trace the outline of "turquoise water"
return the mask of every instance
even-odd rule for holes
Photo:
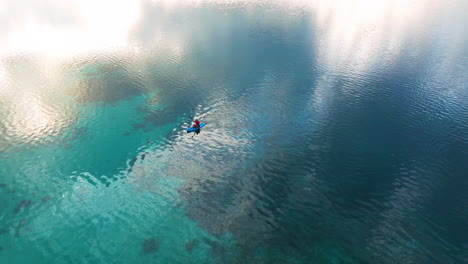
[[[180,3],[169,1],[71,1],[65,6],[57,2],[39,3],[8,0],[0,37],[0,263],[468,263],[468,97],[467,2],[454,0],[446,2],[420,1],[187,1]],[[207,123],[198,135],[186,134],[192,115]]]

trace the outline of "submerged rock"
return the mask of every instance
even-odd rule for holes
[[[2,183],[0,183],[0,188],[6,187],[6,184]]]
[[[23,226],[27,225],[29,221],[26,219],[21,219],[17,226],[17,228],[23,227]]]
[[[80,78],[82,81],[68,89],[68,93],[74,97],[78,101],[84,103],[90,103],[99,102],[115,106],[118,101],[127,100],[142,93],[144,89],[144,85],[122,65],[109,61],[104,58],[102,58],[99,63],[90,63],[85,65],[80,71]]]
[[[16,214],[20,213],[23,209],[30,206],[33,202],[30,200],[24,200],[20,202],[16,207],[14,211],[15,215]]]
[[[131,168],[132,167],[133,167],[136,161],[137,161],[137,157],[134,157],[129,163]]]
[[[155,252],[158,251],[160,244],[159,240],[158,240],[154,238],[152,238],[145,240],[145,242],[143,244],[143,252],[146,254],[150,254]]]
[[[21,221],[16,225],[15,230],[15,237],[19,237],[24,233],[28,231],[23,228],[30,222],[26,219],[21,219]]]
[[[185,244],[185,247],[188,252],[192,252],[195,247],[196,249],[197,245],[198,247],[199,241],[198,239],[193,239],[189,241]]]

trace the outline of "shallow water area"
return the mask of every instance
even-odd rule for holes
[[[8,0],[0,6],[0,121],[0,263],[463,263],[468,262],[468,165],[468,63],[467,2],[462,0],[438,1],[425,0],[235,1],[126,1],[17,1]],[[185,132],[193,116],[208,124],[197,134]]]

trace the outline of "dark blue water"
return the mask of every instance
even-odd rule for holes
[[[58,3],[22,5],[9,0],[0,42],[0,263],[468,263],[468,34],[466,30],[468,5],[466,1],[361,1],[209,2],[73,1],[67,7]],[[192,115],[207,123],[198,135],[185,133]]]

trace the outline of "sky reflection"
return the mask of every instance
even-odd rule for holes
[[[309,70],[318,76],[313,85],[316,89],[310,95],[315,109],[320,109],[319,116],[325,116],[331,100],[327,99],[331,87],[338,85],[337,79],[343,77],[364,83],[369,76],[385,72],[398,65],[405,48],[413,51],[404,55],[418,57],[414,52],[430,52],[433,45],[446,47],[437,49],[448,54],[425,54],[434,60],[432,71],[440,76],[440,68],[453,68],[458,62],[466,35],[460,33],[463,27],[450,21],[447,14],[454,14],[459,17],[456,21],[463,19],[463,12],[453,10],[464,5],[455,0],[449,4],[427,0],[405,1],[401,0],[311,1],[292,0],[288,1],[193,1],[145,0],[100,1],[82,0],[65,3],[57,0],[49,0],[45,2],[9,0],[2,2],[0,30],[0,89],[6,88],[4,97],[14,90],[9,88],[19,85],[21,90],[38,92],[37,83],[66,94],[66,88],[59,84],[64,81],[69,61],[86,61],[89,56],[107,58],[124,57],[135,67],[143,70],[152,63],[150,69],[157,69],[158,65],[178,71],[178,66],[188,62],[195,69],[204,64],[199,60],[211,60],[210,64],[221,66],[206,72],[213,75],[232,70],[225,67],[231,64],[236,67],[243,64],[245,56],[272,56],[261,50],[252,49],[253,54],[237,54],[240,45],[251,46],[253,37],[248,34],[265,34],[274,36],[277,32],[293,32],[295,28],[303,27],[309,29],[311,38],[292,33],[282,39],[295,43],[299,38],[311,51],[304,55],[306,60],[317,61],[315,68]],[[25,66],[16,62],[15,55],[34,62],[33,74],[23,69],[15,73],[10,71]],[[184,71],[184,76],[173,76],[180,79],[188,79],[203,75],[202,71],[192,72]],[[440,32],[448,32],[449,40],[436,42],[430,41]],[[466,78],[451,78],[451,82],[457,87],[462,86]],[[24,122],[20,111],[13,111],[17,125]],[[216,15],[204,16],[207,8],[219,10]],[[36,122],[24,126],[26,130],[37,130]],[[259,28],[255,32],[248,30],[241,32],[236,29],[242,26],[247,28]],[[40,105],[47,105],[51,102],[42,102],[43,98],[35,97]],[[33,116],[42,117],[44,112],[37,110]],[[357,84],[346,89],[360,89]],[[243,12],[235,13],[241,6]],[[11,102],[8,98],[3,98],[4,102]],[[284,14],[279,11],[289,9]],[[163,66],[160,61],[168,61]],[[273,57],[282,55],[276,52]],[[151,54],[149,60],[145,53]],[[231,16],[225,10],[231,10]],[[433,28],[426,25],[434,24]]]
[[[7,1],[6,6],[3,10],[8,10],[2,16],[5,20],[0,37],[0,50],[5,53],[13,52],[42,53],[66,55],[71,52],[73,53],[127,46],[128,36],[129,31],[137,19],[141,10],[140,1],[112,1],[108,0],[98,1],[83,0],[66,2],[53,0],[46,1]]]
[[[246,11],[254,9],[255,3],[264,1],[204,1],[196,0],[180,2],[167,0],[139,1],[130,0],[114,1],[110,0],[96,1],[87,0],[62,2],[57,0],[39,1],[15,1],[7,0],[3,5],[0,41],[0,49],[1,53],[20,52],[37,52],[63,55],[94,50],[127,48],[133,45],[131,33],[140,25],[141,19],[150,8],[158,10],[159,17],[151,17],[157,28],[157,21],[166,20],[167,16],[179,9],[208,6],[215,4],[222,8],[235,8],[240,5],[250,6]],[[320,52],[324,62],[334,65],[352,61],[352,58],[357,58],[361,66],[370,64],[380,42],[385,39],[387,48],[394,51],[398,49],[404,32],[410,33],[422,23],[430,22],[436,10],[439,14],[448,4],[426,0],[406,1],[400,0],[394,1],[386,0],[374,1],[368,0],[346,1],[341,0],[329,1],[270,1],[268,6],[262,8],[265,13],[272,7],[295,9],[298,17],[305,13],[312,13],[318,30],[327,32],[327,39],[322,41],[326,50]],[[167,38],[172,47],[174,40]]]

